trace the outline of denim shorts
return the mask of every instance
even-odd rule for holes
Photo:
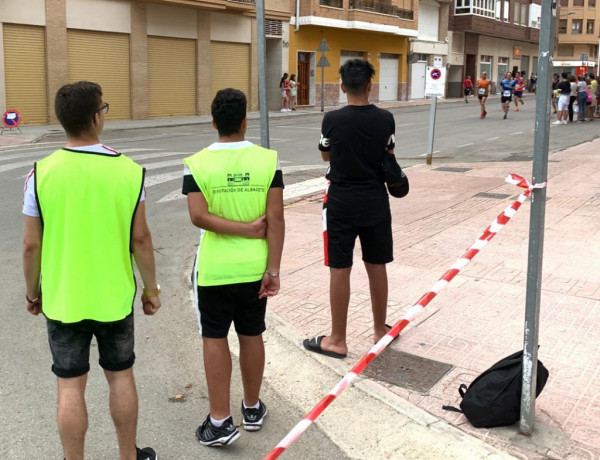
[[[98,346],[100,366],[105,370],[116,372],[125,370],[132,367],[135,361],[134,346],[134,321],[133,312],[124,319],[112,322],[100,322],[92,320],[85,320],[75,323],[64,323],[47,319],[48,336],[50,348],[53,359],[52,371],[57,377],[64,378],[78,377],[87,373],[90,369],[89,360],[90,344],[95,335]]]

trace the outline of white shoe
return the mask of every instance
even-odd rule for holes
[[[557,120],[551,124],[555,125],[559,125],[563,123],[561,122],[563,121]]]
[[[567,125],[569,123],[565,120],[564,120],[561,122],[563,125]]]
[[[279,111],[281,112],[285,112],[287,110],[283,108]]]

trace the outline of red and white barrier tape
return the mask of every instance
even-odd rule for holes
[[[505,178],[507,182],[526,189],[518,198],[499,215],[493,223],[486,228],[473,245],[469,247],[462,257],[457,260],[432,287],[427,293],[422,296],[392,328],[388,333],[377,342],[370,350],[342,379],[320,402],[316,404],[313,408],[263,460],[277,459],[287,448],[296,441],[299,437],[352,382],[392,341],[429,303],[474,257],[510,220],[531,193],[533,189],[546,187],[546,183],[538,184],[532,184],[522,177],[515,174],[510,174]]]

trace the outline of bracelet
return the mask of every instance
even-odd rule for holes
[[[272,272],[268,272],[267,270],[266,274],[273,278],[278,277],[279,277],[279,273]]]
[[[33,304],[39,301],[39,295],[34,299],[29,299],[29,298],[26,293],[25,297],[27,302],[31,304]]]
[[[143,287],[143,295],[147,297],[155,297],[159,295],[160,295],[161,291],[160,285],[158,283],[156,284],[157,288],[153,290],[149,290],[145,288],[147,287]]]

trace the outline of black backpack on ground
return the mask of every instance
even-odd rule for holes
[[[521,350],[501,360],[477,377],[468,388],[465,384],[460,384],[459,391],[462,398],[460,405],[461,410],[451,406],[443,406],[443,409],[463,413],[474,427],[481,428],[487,428],[512,425],[520,419],[520,405],[522,385],[522,363],[523,351]],[[538,359],[537,373],[536,398],[540,394],[548,379],[549,372]]]

